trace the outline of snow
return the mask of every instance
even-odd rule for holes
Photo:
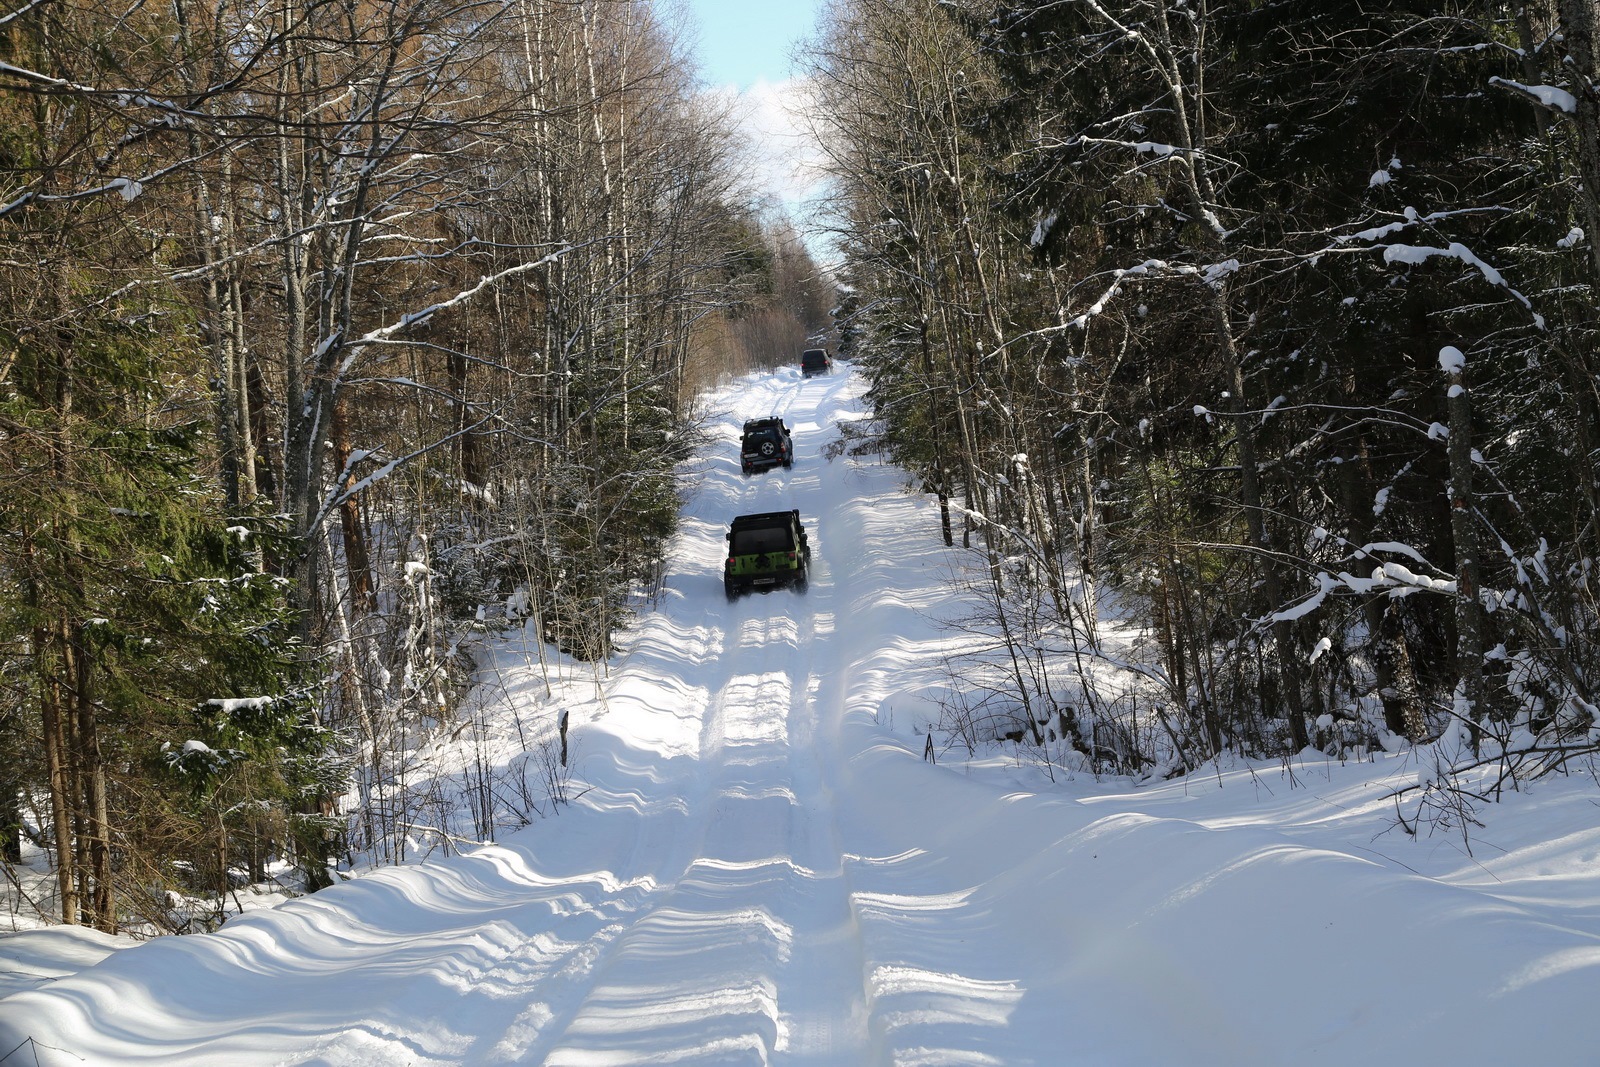
[[[1507,86],[1531,97],[1544,107],[1570,114],[1575,113],[1577,106],[1576,97],[1568,91],[1557,86],[1545,85],[1529,85],[1496,76],[1489,79],[1491,84]]]
[[[243,711],[259,711],[270,707],[278,699],[270,696],[260,696],[243,698],[213,698],[206,701],[206,705],[215,707],[225,714],[231,715]]]
[[[1122,291],[1121,282],[1124,277],[1148,275],[1155,275],[1170,268],[1170,264],[1158,259],[1149,259],[1129,268],[1118,268],[1110,272],[1113,280],[1112,284],[1084,313],[1073,318],[1066,325],[1080,329],[1086,329],[1091,320],[1105,311],[1111,300],[1120,295]],[[1173,269],[1181,274],[1194,272],[1194,268],[1181,265]]]
[[[21,930],[0,937],[0,1016],[6,1009],[3,998],[9,994],[72,975],[103,960],[112,953],[135,944],[132,940],[80,927],[56,927],[51,929]],[[8,1045],[0,1054],[10,1050]]]
[[[1179,153],[1181,150],[1176,146],[1158,142],[1142,141],[1140,142],[1130,142],[1129,146],[1138,154],[1152,154],[1160,157],[1164,157]]]
[[[1426,563],[1426,558],[1413,546],[1405,542],[1391,541],[1367,542],[1353,553],[1358,558],[1365,558],[1374,552],[1386,552],[1404,555],[1421,563]]]
[[[1453,593],[1456,587],[1455,580],[1437,579],[1416,573],[1396,562],[1387,561],[1382,564],[1383,577],[1390,583],[1419,589]],[[1375,571],[1374,579],[1379,578]]]
[[[1459,242],[1452,242],[1446,248],[1401,244],[1383,245],[1385,264],[1419,265],[1434,257],[1454,258],[1464,264],[1477,270],[1487,283],[1493,286],[1504,289],[1523,306],[1532,312],[1532,304],[1524,294],[1509,285],[1499,270],[1481,259],[1470,249]],[[1545,318],[1538,313],[1531,313],[1530,317],[1538,329],[1543,330],[1545,326]]]
[[[1438,359],[1441,370],[1448,375],[1456,375],[1462,373],[1466,364],[1466,359],[1463,353],[1454,346],[1445,346],[1440,349]]]
[[[157,939],[131,948],[65,928],[0,938],[6,972],[40,977],[0,1001],[0,1053],[35,1064],[454,1064],[1119,1065],[1594,1063],[1591,1008],[1600,979],[1600,834],[1586,776],[1551,779],[1474,809],[1468,830],[1394,791],[1442,778],[1460,757],[1460,735],[1418,752],[1341,763],[1309,749],[1289,761],[1227,763],[1170,783],[1053,772],[1008,746],[967,756],[936,728],[948,661],[976,638],[951,624],[967,611],[947,577],[975,561],[941,545],[937,502],[905,491],[905,474],[862,457],[821,458],[838,421],[857,418],[864,381],[842,365],[840,374],[805,382],[794,369],[742,380],[712,399],[714,442],[697,461],[658,606],[641,614],[610,671],[544,691],[537,652],[519,634],[489,655],[494,691],[525,716],[570,711],[577,775],[560,813],[464,854],[380,870],[273,909],[237,916],[215,933]],[[721,536],[734,513],[798,507],[815,549],[811,588],[724,600],[720,587]],[[735,455],[739,411],[781,413],[795,429],[796,466],[743,479]],[[938,763],[922,760],[931,728]]]
[[[1202,277],[1206,284],[1214,288],[1220,285],[1222,281],[1233,274],[1238,273],[1241,268],[1240,261],[1234,257],[1221,262],[1207,265],[1201,272]]]
[[[1270,618],[1275,622],[1291,622],[1307,616],[1322,606],[1328,595],[1339,583],[1328,574],[1317,574],[1318,590],[1301,602],[1281,611],[1274,612]]]
[[[1037,248],[1041,247],[1048,238],[1059,218],[1058,213],[1052,212],[1037,221],[1029,241],[1030,247]]]

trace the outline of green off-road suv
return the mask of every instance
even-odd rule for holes
[[[807,586],[810,558],[810,551],[806,532],[799,518],[798,510],[737,516],[726,536],[729,548],[724,570],[724,587],[727,598],[734,601],[740,593],[791,584],[797,591],[804,592]]]

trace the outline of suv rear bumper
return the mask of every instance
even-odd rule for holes
[[[741,455],[741,464],[743,471],[747,473],[786,465],[790,462],[787,457],[781,454],[770,456],[758,454]]]
[[[729,596],[741,595],[752,592],[799,585],[806,580],[806,571],[803,567],[787,571],[759,574],[747,574],[738,576],[724,575],[724,587]]]

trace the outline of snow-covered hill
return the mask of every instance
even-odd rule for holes
[[[822,457],[839,420],[859,417],[861,382],[846,371],[806,381],[790,370],[743,380],[721,395],[717,439],[700,461],[658,608],[639,618],[607,680],[556,694],[571,710],[578,759],[573,801],[554,816],[469,855],[381,871],[273,910],[238,917],[216,934],[156,940],[0,1000],[0,1065],[127,1064],[765,1064],[822,1065],[1478,1064],[1599,1062],[1589,1015],[1600,992],[1600,806],[1594,781],[1552,781],[1478,813],[1484,825],[1413,840],[1394,827],[1390,790],[1417,772],[1403,755],[1351,766],[1317,759],[1228,770],[1153,787],[1043,774],[1004,753],[968,763],[924,763],[919,730],[962,634],[941,622],[959,614],[932,504],[906,491],[904,474],[870,461]],[[815,549],[810,592],[778,591],[726,603],[719,584],[724,529],[734,513],[798,507]],[[795,429],[796,466],[744,479],[735,454],[740,419],[782,413]],[[509,701],[546,700],[535,657],[509,643],[495,663]]]

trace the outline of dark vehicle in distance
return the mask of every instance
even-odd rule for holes
[[[744,423],[741,441],[741,470],[746,475],[780,465],[789,469],[793,464],[793,448],[791,432],[780,417],[774,416],[749,420]]]
[[[807,589],[810,558],[808,538],[797,510],[740,515],[732,521],[726,539],[729,546],[724,571],[724,589],[728,600],[734,600],[742,593],[788,585],[803,593]]]
[[[802,352],[801,359],[801,368],[803,376],[808,377],[818,374],[826,374],[831,373],[833,366],[833,360],[824,349],[810,349]]]

